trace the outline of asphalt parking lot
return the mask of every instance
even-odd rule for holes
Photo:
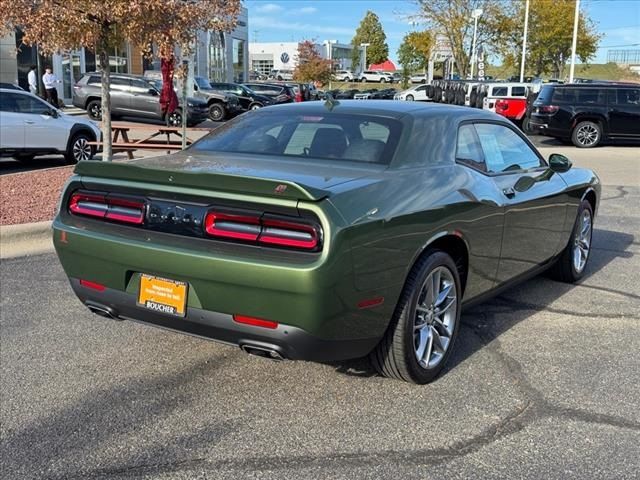
[[[1,267],[1,478],[91,479],[96,478],[202,479],[273,478],[283,479],[426,478],[638,478],[640,469],[640,236],[640,149],[636,147],[604,147],[586,151],[547,143],[540,137],[536,140],[545,155],[556,151],[570,155],[576,165],[594,168],[604,183],[587,277],[575,287],[542,276],[531,280],[464,314],[463,326],[452,363],[443,376],[428,386],[416,386],[378,377],[364,361],[324,364],[270,361],[248,356],[236,349],[128,322],[115,322],[92,315],[75,299],[54,254],[3,261]]]

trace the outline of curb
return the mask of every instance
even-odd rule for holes
[[[5,259],[38,254],[47,253],[53,251],[51,221],[14,225],[0,226],[0,259]]]

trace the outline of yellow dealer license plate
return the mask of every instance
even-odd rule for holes
[[[184,317],[186,311],[187,283],[144,274],[141,274],[138,305],[159,312]]]

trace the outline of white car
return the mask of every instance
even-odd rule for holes
[[[101,132],[97,125],[91,121],[67,115],[35,95],[28,92],[9,89],[0,89],[0,157],[6,157],[11,156],[16,159],[28,161],[38,155],[63,154],[67,163],[76,163],[82,160],[90,160],[96,152],[96,147],[88,144],[101,139]]]
[[[428,85],[424,84],[420,84],[398,93],[394,96],[394,100],[417,101],[427,101],[432,99],[427,96]]]
[[[389,83],[393,83],[393,77],[391,73],[382,71],[366,70],[360,76],[360,82],[370,82]]]
[[[416,74],[411,76],[410,78],[410,82],[413,83],[422,83],[422,84],[426,83],[426,74],[422,73],[423,74]]]
[[[293,70],[283,69],[273,69],[268,77],[279,81],[288,81],[293,80]]]
[[[355,77],[354,77],[353,73],[349,70],[337,70],[333,75],[334,79],[337,81],[349,82],[353,82]]]

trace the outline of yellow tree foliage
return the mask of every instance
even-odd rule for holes
[[[102,109],[104,145],[104,158],[111,160],[111,135],[109,81],[109,48],[120,44],[125,39],[147,52],[152,44],[161,58],[169,58],[178,47],[184,55],[190,52],[198,30],[230,31],[234,26],[241,7],[239,0],[0,0],[0,35],[19,27],[24,33],[23,43],[37,45],[44,54],[87,47],[95,51],[99,56],[102,73]]]
[[[313,41],[309,40],[305,40],[298,44],[297,59],[297,65],[294,71],[294,79],[303,82],[319,82],[323,84],[327,83],[331,80],[332,72],[332,64],[331,60],[322,58]]]

